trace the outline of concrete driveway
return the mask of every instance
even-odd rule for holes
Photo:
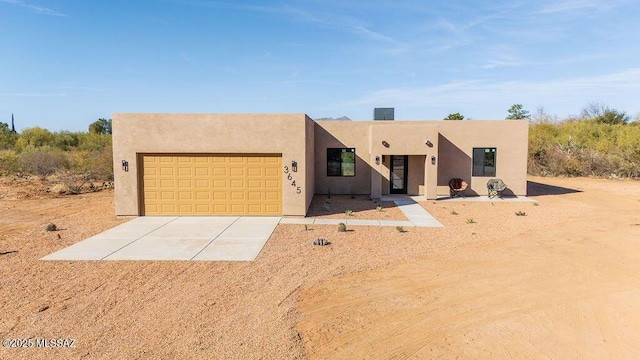
[[[257,256],[281,219],[280,217],[217,217],[139,217],[47,256],[41,260],[206,260],[253,261]]]

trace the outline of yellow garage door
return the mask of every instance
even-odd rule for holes
[[[142,155],[143,215],[282,215],[282,201],[281,156],[277,155]]]

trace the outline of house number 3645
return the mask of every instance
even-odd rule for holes
[[[296,193],[299,194],[301,194],[301,187],[296,185],[296,181],[292,175],[292,174],[290,171],[288,166],[284,166],[284,173],[287,174],[287,179],[290,183],[290,185],[294,187],[296,189]]]

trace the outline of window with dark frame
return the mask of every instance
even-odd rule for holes
[[[355,176],[355,148],[327,148],[327,176],[339,176],[348,177]]]
[[[487,177],[496,177],[496,158],[497,148],[473,148],[473,163],[472,176]]]

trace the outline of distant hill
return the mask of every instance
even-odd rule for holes
[[[350,118],[346,116],[344,116],[337,118],[329,117],[317,118],[313,120],[332,120],[345,121],[343,120],[351,121],[351,119]]]

